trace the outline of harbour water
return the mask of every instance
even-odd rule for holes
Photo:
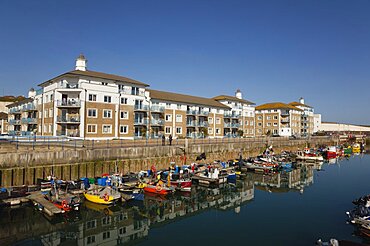
[[[346,223],[346,212],[353,207],[351,200],[370,193],[370,155],[357,155],[314,166],[305,164],[292,171],[269,175],[249,173],[242,180],[216,188],[196,187],[190,193],[168,197],[146,196],[143,202],[130,202],[126,204],[106,207],[86,202],[78,213],[65,215],[58,218],[49,219],[29,205],[16,208],[4,208],[0,210],[0,245],[114,245],[118,244],[141,245],[312,245],[320,238],[326,241],[332,238],[370,244],[369,240],[359,234],[354,226]]]

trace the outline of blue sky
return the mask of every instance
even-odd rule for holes
[[[14,0],[0,2],[0,94],[26,95],[29,88],[64,72],[74,69],[75,58],[82,52],[88,58],[88,69],[125,76],[150,84],[151,88],[208,97],[224,94],[232,95],[237,88],[241,89],[245,98],[259,104],[276,101],[289,102],[304,96],[306,103],[315,107],[316,112],[321,113],[324,121],[336,121],[370,125],[370,82],[370,1],[311,0],[307,1],[270,1],[198,0],[98,1]]]

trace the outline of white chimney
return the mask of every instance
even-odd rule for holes
[[[242,99],[242,91],[241,93],[240,89],[237,89],[236,93],[235,91],[235,97],[239,99]]]
[[[300,103],[303,104],[305,103],[303,102],[305,102],[303,97],[302,96],[299,100]]]
[[[31,88],[28,93],[28,98],[34,98],[36,95],[36,90],[35,92],[34,88]]]
[[[76,60],[76,66],[75,70],[86,71],[87,65],[87,61],[83,54],[80,54],[78,58]]]

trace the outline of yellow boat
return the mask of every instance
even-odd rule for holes
[[[355,153],[360,153],[361,151],[360,144],[357,143],[353,145],[352,148],[352,152]]]
[[[121,194],[118,192],[113,190],[109,187],[104,187],[106,188],[94,189],[88,190],[88,191],[84,193],[84,195],[86,199],[87,200],[94,203],[101,204],[109,205],[118,200],[121,198]]]

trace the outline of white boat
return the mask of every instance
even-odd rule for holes
[[[308,154],[302,151],[298,151],[297,154],[296,158],[297,160],[310,161],[315,161],[319,162],[324,160],[323,156],[312,154]]]

